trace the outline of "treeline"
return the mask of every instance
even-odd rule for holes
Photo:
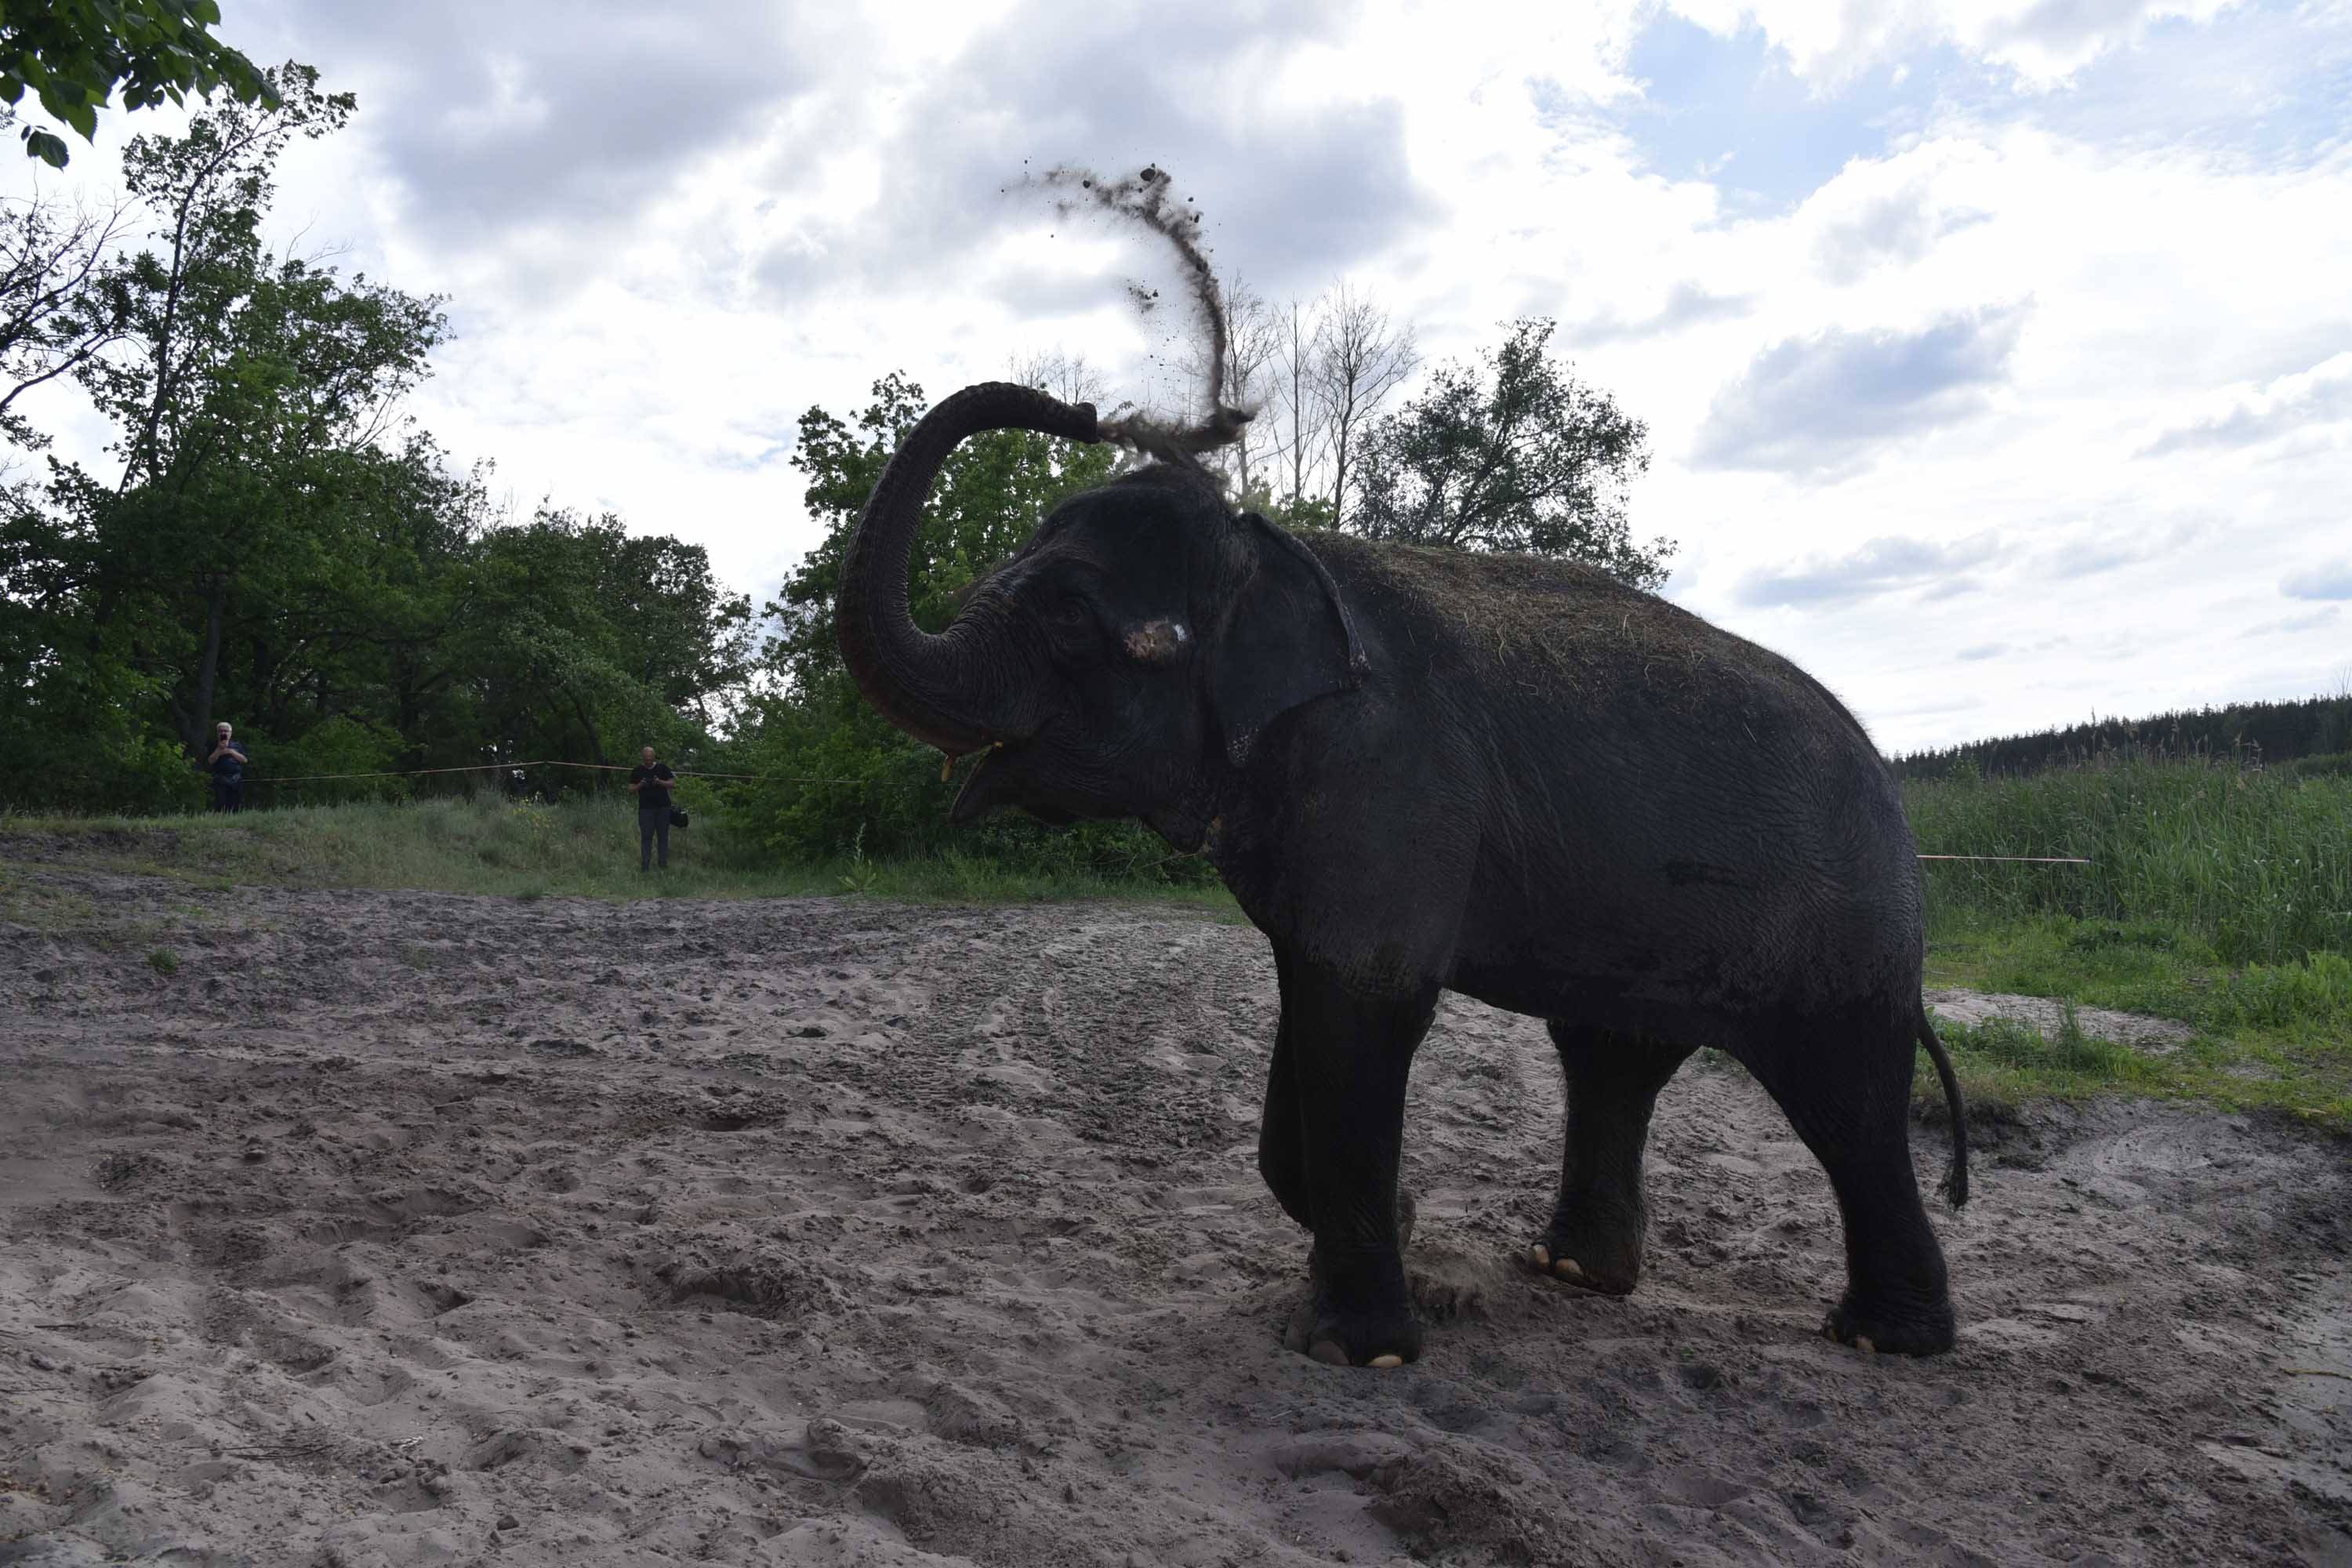
[[[267,98],[206,106],[181,135],[133,137],[123,153],[123,206],[88,214],[41,197],[0,204],[0,439],[12,452],[0,505],[0,806],[142,812],[198,806],[214,723],[231,721],[251,760],[247,801],[257,806],[480,786],[569,794],[593,774],[520,772],[530,761],[621,764],[650,742],[677,765],[762,777],[699,797],[705,819],[775,856],[983,854],[1045,869],[1122,877],[1200,875],[1136,827],[1101,824],[1059,834],[1012,816],[950,835],[940,759],[880,722],[840,667],[830,616],[845,541],[885,462],[932,399],[903,374],[883,375],[862,410],[803,414],[792,459],[823,536],[772,604],[757,607],[717,580],[701,546],[555,509],[512,520],[400,411],[446,330],[440,301],[263,246],[278,160],[295,140],[335,134],[356,107],[294,63],[269,72]],[[1550,353],[1549,321],[1516,321],[1486,354],[1423,372],[1410,332],[1345,288],[1278,311],[1235,285],[1228,394],[1259,407],[1249,442],[1225,456],[1235,493],[1280,520],[1465,548],[1529,550],[1591,560],[1645,585],[1662,580],[1671,544],[1633,539],[1624,498],[1647,459],[1645,428]],[[1110,474],[1114,452],[1006,432],[965,444],[940,477],[913,554],[917,619],[943,627],[970,584],[1017,549],[1060,499]],[[24,414],[25,395],[52,382],[76,384],[113,431],[107,473],[58,458]],[[1050,354],[1014,373],[1066,398],[1107,399],[1083,362]],[[285,787],[295,775],[395,773]]]
[[[0,429],[17,457],[0,504],[0,701],[11,743],[0,759],[0,802],[134,812],[191,806],[205,798],[195,767],[217,720],[233,721],[261,778],[538,759],[619,760],[645,741],[688,751],[715,731],[753,671],[750,604],[718,584],[701,546],[630,533],[619,519],[544,510],[519,524],[494,516],[479,474],[456,476],[431,438],[398,416],[446,331],[440,303],[262,246],[277,162],[294,139],[332,134],[354,110],[351,96],[322,91],[314,70],[293,64],[269,73],[275,103],[207,108],[180,137],[135,136],[123,153],[124,206],[95,215],[37,197],[0,207]],[[23,394],[57,380],[76,383],[113,430],[111,477],[56,458],[20,410]],[[404,791],[406,781],[372,780],[312,790],[304,798]]]
[[[2242,703],[2168,712],[2137,720],[2099,720],[2025,734],[1992,738],[1897,757],[1895,767],[1905,778],[1927,779],[2026,775],[2046,769],[2132,760],[2215,760],[2266,768],[2293,763],[2325,771],[2327,760],[2352,752],[2352,691],[2291,701]]]

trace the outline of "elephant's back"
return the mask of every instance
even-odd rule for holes
[[[1480,796],[1481,836],[1497,884],[1541,885],[1545,868],[1588,897],[1634,899],[1610,924],[1628,931],[1656,917],[1721,924],[1725,952],[1776,950],[1807,931],[1848,947],[1871,945],[1865,931],[1911,949],[1917,923],[1916,865],[1897,783],[1862,726],[1831,692],[1787,659],[1588,566],[1540,558],[1440,551],[1328,534],[1309,536],[1391,676],[1398,743],[1439,744],[1457,754],[1466,785]]]
[[[1330,571],[1369,629],[1391,632],[1389,652],[1402,664],[1450,664],[1496,679],[1511,691],[1539,694],[1574,713],[1627,708],[1651,722],[1693,721],[1711,731],[1727,721],[1794,723],[1875,752],[1858,721],[1825,688],[1782,657],[1584,563],[1528,555],[1436,549],[1328,532],[1300,535]]]

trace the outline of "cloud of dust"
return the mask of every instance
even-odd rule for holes
[[[1179,258],[1185,294],[1202,340],[1206,374],[1201,415],[1195,420],[1166,419],[1126,403],[1097,422],[1104,438],[1147,458],[1199,468],[1201,455],[1238,440],[1255,412],[1223,401],[1228,329],[1223,296],[1200,239],[1201,212],[1196,206],[1171,200],[1172,177],[1155,165],[1114,180],[1084,168],[1064,164],[1030,177],[1024,184],[1045,194],[1058,217],[1102,215],[1116,222],[1139,224],[1169,243]],[[1160,291],[1139,280],[1129,280],[1128,293],[1141,313],[1148,315],[1160,307]]]

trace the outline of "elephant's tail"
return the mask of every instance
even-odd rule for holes
[[[1917,1017],[1918,1040],[1928,1053],[1941,1082],[1950,1119],[1952,1150],[1949,1169],[1941,1188],[1955,1209],[1965,1205],[1969,1196],[1968,1131],[1963,1099],[1951,1060],[1932,1027],[1923,1001]]]

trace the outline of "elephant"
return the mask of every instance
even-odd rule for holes
[[[979,581],[942,633],[923,632],[909,616],[908,561],[920,504],[948,454],[971,435],[1015,427],[1087,443],[1108,438],[1093,406],[995,382],[967,387],[926,413],[891,457],[846,545],[835,612],[839,649],[864,698],[903,731],[954,757],[984,752],[950,808],[958,822],[1010,805],[1052,823],[1129,816],[1209,861],[1271,947],[1280,996],[1257,1160],[1279,1207],[1311,1234],[1307,1298],[1286,1340],[1318,1361],[1382,1368],[1414,1361],[1423,1348],[1403,1264],[1399,1165],[1408,1070],[1444,989],[1546,1021],[1566,1079],[1566,1142],[1555,1210],[1525,1259],[1545,1277],[1607,1293],[1631,1292],[1643,1268],[1643,1158],[1654,1101],[1680,1064],[1703,1046],[1735,1058],[1760,1083],[1825,1170],[1843,1219],[1848,1278],[1824,1331],[1861,1350],[1929,1355],[1952,1348],[1956,1330],[1944,1256],[1925,1211],[1907,1142],[1916,1044],[1928,1050],[1952,1115],[1948,1199],[1967,1199],[1966,1126],[1957,1079],[1924,1010],[1920,871],[1895,779],[1861,725],[1826,689],[1783,658],[1591,567],[1553,559],[1430,549],[1281,527],[1229,503],[1220,484],[1182,450],[1063,500],[1013,557]]]

